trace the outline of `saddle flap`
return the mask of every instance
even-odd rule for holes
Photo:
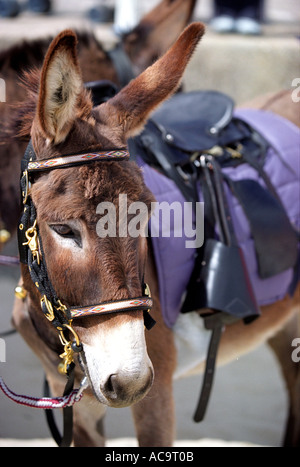
[[[211,148],[219,143],[219,136],[223,129],[227,127],[232,119],[234,104],[233,100],[228,96],[216,91],[197,91],[188,93],[178,94],[168,101],[158,110],[152,115],[152,120],[160,130],[163,138],[167,143],[184,151],[191,152],[207,150]]]
[[[250,224],[252,234],[254,241],[258,265],[258,271],[261,278],[264,279],[274,276],[295,266],[298,254],[298,237],[290,221],[282,204],[267,190],[256,181],[249,179],[229,182],[234,194],[240,202]]]
[[[193,307],[197,304],[197,309],[212,309],[217,311],[224,312],[239,319],[244,319],[247,323],[260,315],[258,306],[249,277],[242,253],[240,248],[236,246],[228,246],[214,239],[208,239],[205,244],[201,271],[193,290],[190,290],[182,310],[184,312],[190,311],[190,303]]]

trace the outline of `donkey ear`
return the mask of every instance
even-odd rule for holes
[[[37,116],[41,128],[46,138],[56,144],[63,142],[67,136],[75,120],[79,96],[83,88],[83,83],[77,56],[77,36],[72,30],[66,30],[57,36],[51,44],[46,55],[41,75],[39,95],[37,110]]]
[[[194,23],[186,28],[172,48],[159,60],[145,71],[138,77],[132,81],[111,100],[99,107],[99,111],[101,120],[111,127],[115,128],[118,133],[122,132],[123,136],[127,139],[138,134],[143,128],[152,111],[178,89],[186,67],[189,62],[196,47],[204,33],[205,29],[203,23]]]

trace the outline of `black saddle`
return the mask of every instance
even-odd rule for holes
[[[111,98],[115,96],[119,90],[115,84],[108,80],[100,80],[98,81],[89,82],[85,83],[85,88],[91,91],[93,103],[94,107],[106,102]]]
[[[246,270],[244,275],[245,293],[241,291],[242,287],[220,287],[220,276],[215,272],[205,270],[201,264],[209,265],[208,257],[218,258],[218,271],[232,270],[232,264],[236,264],[236,270],[245,270],[244,266],[237,267],[238,255],[231,245],[237,246],[233,227],[230,223],[230,215],[224,216],[226,209],[226,198],[222,186],[227,183],[234,196],[239,200],[249,221],[256,248],[259,272],[261,278],[268,278],[293,267],[296,263],[298,238],[288,218],[284,208],[272,184],[263,169],[265,157],[269,144],[263,137],[244,122],[233,117],[234,103],[232,99],[221,93],[214,91],[196,91],[176,95],[155,112],[141,135],[129,141],[129,147],[132,159],[139,155],[148,164],[174,180],[187,201],[197,202],[199,181],[205,196],[205,211],[206,243],[199,254],[200,262],[192,279],[183,311],[189,311],[207,307],[228,312],[228,305],[237,297],[236,303],[243,303],[245,316],[255,315],[259,314],[257,306],[253,301],[253,295]],[[254,180],[232,181],[222,173],[222,168],[247,163],[258,171],[260,176],[265,181],[266,188]],[[215,224],[225,226],[226,231],[230,233],[224,241],[212,248],[212,241],[215,241]],[[204,282],[205,294],[199,294],[199,276]],[[231,247],[232,257],[224,246]],[[218,176],[211,177],[212,172],[218,172]],[[233,314],[238,313],[231,307]],[[203,170],[209,166],[210,170]]]
[[[153,116],[152,121],[161,132],[162,139],[171,146],[187,152],[194,152],[207,150],[218,144],[223,145],[229,144],[230,140],[240,138],[241,134],[231,124],[234,107],[234,103],[231,98],[221,93],[214,91],[197,91],[183,94],[178,94],[164,104]],[[223,133],[224,128],[227,128],[226,134]]]
[[[212,386],[218,348],[224,325],[242,319],[247,324],[257,318],[260,314],[243,255],[236,238],[223,184],[227,183],[232,193],[239,201],[249,221],[256,250],[259,274],[263,278],[271,277],[296,265],[298,253],[298,238],[275,190],[263,169],[265,157],[269,144],[263,137],[242,121],[233,117],[234,103],[228,96],[214,91],[198,91],[184,94],[178,94],[167,102],[154,114],[141,135],[129,141],[129,149],[133,160],[139,155],[146,163],[155,168],[174,181],[187,201],[196,203],[198,199],[198,186],[200,182],[205,204],[205,241],[203,247],[198,250],[193,271],[182,307],[182,313],[199,310],[207,329],[212,330],[201,393],[194,420],[198,422],[204,419]],[[247,162],[258,171],[265,184],[266,188],[254,180],[242,180],[235,182],[224,176],[222,168],[228,166],[236,166]],[[219,238],[216,238],[216,225],[218,229]]]
[[[195,202],[197,198],[196,183],[198,177],[197,158],[201,153],[212,153],[218,155],[218,161],[223,166],[241,163],[237,149],[241,144],[255,155],[265,154],[267,143],[243,122],[233,118],[234,103],[231,98],[217,91],[196,91],[189,93],[177,94],[154,113],[141,135],[129,141],[129,147],[132,158],[138,153],[147,164],[155,168],[174,180],[187,200]],[[236,158],[232,157],[236,154]]]

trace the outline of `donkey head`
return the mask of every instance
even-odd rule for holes
[[[123,37],[124,48],[129,56],[135,70],[136,74],[139,74],[155,61],[157,58],[162,56],[171,46],[185,27],[189,24],[195,10],[197,0],[161,0],[159,4],[142,18],[139,24],[130,32]]]
[[[58,296],[67,306],[84,306],[141,296],[147,249],[146,238],[118,235],[120,225],[116,226],[117,235],[109,236],[97,235],[97,224],[103,213],[99,208],[100,203],[111,203],[116,208],[116,220],[123,216],[119,206],[119,196],[126,193],[129,204],[140,200],[148,206],[153,197],[144,184],[142,175],[133,161],[117,162],[99,162],[74,168],[68,168],[41,173],[33,180],[31,194],[37,213],[37,221],[43,245],[42,259],[46,261],[49,277]],[[35,115],[31,130],[32,141],[38,160],[68,155],[125,147],[127,139],[140,131],[153,109],[172,94],[178,87],[186,66],[204,31],[202,24],[195,23],[186,29],[168,53],[127,86],[114,98],[98,107],[93,109],[90,96],[84,88],[78,63],[76,48],[77,42],[75,34],[71,31],[65,31],[54,40],[46,56],[41,75]],[[153,368],[147,353],[144,330],[143,312],[139,310],[135,312],[85,318],[74,321],[73,325],[83,345],[84,358],[82,362],[96,396],[102,403],[115,407],[130,405],[143,397],[151,387],[153,380]],[[24,266],[22,273],[25,287],[30,293],[30,313],[41,334],[53,348],[56,344],[55,331],[40,312],[38,294]],[[146,215],[140,222],[146,227],[148,220]]]

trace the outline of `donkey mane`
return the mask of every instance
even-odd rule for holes
[[[40,77],[40,69],[34,68],[30,71],[24,71],[19,80],[20,86],[25,89],[27,98],[24,102],[13,105],[15,110],[13,118],[8,124],[9,131],[6,131],[6,138],[12,139],[16,138],[29,141],[31,128],[36,109]]]
[[[49,46],[53,39],[53,37],[46,38],[29,41],[24,41],[10,47],[5,50],[0,52],[0,72],[3,73],[7,71],[12,70],[18,73],[28,70],[42,63]],[[79,41],[79,49],[94,46],[101,52],[105,53],[103,48],[92,33],[81,31],[75,31]]]
[[[26,91],[26,99],[22,102],[10,106],[14,109],[14,111],[11,116],[0,131],[0,140],[2,144],[8,144],[16,139],[29,142],[32,124],[35,115],[40,87],[40,81],[41,69],[35,67],[30,70],[23,72],[19,79],[19,85]],[[86,91],[79,95],[81,114],[84,115],[89,114],[91,110],[92,104],[90,96],[90,92]]]
[[[39,91],[40,69],[46,53],[53,38],[49,37],[48,38],[30,41],[24,41],[20,44],[17,44],[1,52],[0,53],[0,72],[4,77],[11,74],[12,72],[17,73],[19,86],[25,90],[26,98],[21,102],[15,103],[10,105],[11,111],[7,119],[0,130],[0,144],[9,144],[15,140],[28,141],[30,138],[30,132],[33,118],[36,111],[37,96]],[[109,60],[106,52],[93,34],[88,32],[75,32],[78,39],[78,53],[88,50],[93,50],[98,59]]]

